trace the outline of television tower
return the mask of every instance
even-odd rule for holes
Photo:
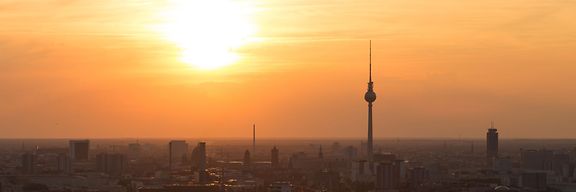
[[[373,85],[371,71],[371,40],[370,42],[370,46],[369,51],[370,49],[369,58],[369,79],[367,92],[365,94],[364,98],[368,103],[368,130],[367,149],[367,153],[369,162],[372,162],[373,156],[373,130],[372,109],[373,103],[376,99],[376,95],[373,89]]]

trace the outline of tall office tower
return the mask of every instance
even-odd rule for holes
[[[376,179],[375,183],[376,191],[394,191],[398,189],[399,189],[400,174],[399,169],[399,165],[393,162],[380,162],[376,167]]]
[[[57,169],[59,173],[68,174],[72,172],[72,168],[71,159],[69,155],[70,154],[61,153],[60,155],[59,153],[57,160],[57,165],[58,163]]]
[[[197,166],[197,167],[199,175],[199,182],[202,184],[206,184],[208,181],[208,175],[206,171],[207,156],[206,155],[206,143],[204,142],[199,142],[194,150],[195,155],[194,159],[197,161],[192,163]]]
[[[84,161],[88,160],[89,156],[90,145],[90,141],[88,140],[70,140],[69,143],[69,148],[70,156],[71,160],[76,161]]]
[[[251,161],[250,152],[249,150],[246,150],[244,154],[243,163],[245,167],[249,167],[251,165]]]
[[[279,168],[279,151],[276,147],[275,145],[271,151],[271,164],[272,168]]]
[[[527,150],[521,149],[521,158],[520,156],[521,161],[520,164],[523,169],[532,170],[537,170],[541,171],[548,170],[552,170],[552,160],[553,162],[554,155],[553,151],[544,149],[538,150]]]
[[[139,158],[140,154],[142,149],[141,150],[141,145],[138,143],[131,143],[127,145],[129,146],[128,147],[127,156],[129,160],[135,160]]]
[[[255,156],[256,152],[256,128],[254,123],[253,128],[253,150],[252,152]]]
[[[127,164],[125,156],[122,154],[115,154],[101,153],[96,156],[97,171],[108,174],[108,175],[113,176],[120,176],[123,174]]]
[[[186,159],[186,155],[188,151],[188,144],[183,140],[173,140],[169,142],[169,167],[171,170],[179,167],[182,166]]]
[[[103,173],[105,173],[107,168],[107,162],[108,154],[106,153],[101,153],[96,155],[96,171]]]
[[[22,156],[22,173],[27,174],[31,174],[35,173],[35,169],[36,155],[32,153],[24,153]]]
[[[494,124],[492,121],[491,126],[492,127],[488,129],[488,131],[486,135],[487,141],[487,155],[488,165],[491,165],[494,159],[498,157],[498,133],[496,128],[494,128]]]
[[[367,149],[367,153],[368,159],[372,164],[373,148],[373,130],[372,109],[373,103],[376,99],[376,95],[373,89],[373,85],[371,71],[371,42],[370,40],[370,44],[369,65],[369,79],[367,92],[365,94],[364,98],[368,103],[368,132]]]

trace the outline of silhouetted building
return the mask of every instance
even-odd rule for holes
[[[318,157],[319,159],[323,159],[324,158],[323,149],[322,151],[322,146],[320,146],[319,149]]]
[[[70,156],[71,160],[78,161],[84,161],[88,160],[89,156],[90,145],[90,141],[88,140],[70,140],[69,143],[69,148]]]
[[[537,191],[541,191],[546,190],[547,186],[547,173],[545,172],[526,172],[521,174],[521,185],[523,188],[530,189]]]
[[[551,162],[551,170],[555,172],[558,175],[568,175],[568,173],[565,174],[563,173],[569,171],[570,161],[571,163],[570,157],[568,154],[561,152],[556,152],[558,153],[554,153]],[[566,170],[566,171],[563,170],[567,169]]]
[[[71,159],[69,155],[64,153],[62,153],[58,155],[57,160],[57,170],[59,173],[63,173],[68,174],[72,172],[72,164]]]
[[[140,154],[142,149],[141,150],[141,145],[138,143],[131,143],[129,144],[128,145],[128,150],[127,155],[128,159],[133,160],[135,160],[139,158]]]
[[[203,184],[208,182],[208,176],[206,170],[206,164],[207,160],[206,153],[206,143],[204,142],[199,142],[195,148],[193,149],[192,156],[192,171],[196,171],[198,174],[198,178],[199,182]]]
[[[275,145],[271,151],[271,164],[272,168],[277,168],[281,167],[279,165],[279,151],[276,147]]]
[[[411,186],[416,187],[420,186],[428,180],[429,176],[428,170],[427,170],[423,167],[419,166],[419,167],[410,168],[408,171],[407,176],[408,182]]]
[[[376,179],[375,183],[376,191],[380,192],[389,191],[394,191],[399,189],[400,183],[400,165],[395,163],[396,162],[379,162],[381,163],[377,163],[376,170]]]
[[[492,125],[490,129],[488,129],[487,136],[486,135],[487,141],[487,156],[488,164],[492,166],[492,162],[498,157],[498,134],[497,129],[494,128],[494,124],[492,122]]]
[[[183,164],[186,160],[186,156],[188,151],[188,144],[183,140],[173,140],[169,142],[169,165],[170,169],[175,169],[183,165]]]
[[[127,163],[124,155],[122,154],[115,154],[101,153],[96,156],[96,159],[97,171],[113,176],[121,176],[124,172]]]
[[[521,150],[521,167],[525,169],[534,170],[551,170],[552,166],[553,151],[543,149],[541,150]]]
[[[250,151],[248,150],[246,150],[244,154],[243,163],[245,167],[249,167],[251,163]]]
[[[357,161],[353,161],[351,167],[351,172],[350,170],[351,175],[350,177],[353,182],[365,183],[372,182],[373,176],[371,170],[370,172],[369,164],[367,160],[355,160]]]
[[[22,172],[25,174],[33,174],[35,173],[36,155],[32,153],[24,153],[22,156]]]

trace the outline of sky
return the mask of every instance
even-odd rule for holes
[[[374,134],[376,138],[482,138],[493,120],[502,138],[576,138],[576,53],[576,0],[493,0],[473,1],[451,0],[368,0],[358,1],[336,0],[218,0],[211,1],[183,0],[106,0],[92,1],[70,0],[0,0],[0,138],[141,138],[153,137],[174,138],[214,138],[251,137],[251,124],[256,123],[259,138],[362,138],[366,136],[367,122],[367,104],[363,99],[368,79],[368,41],[372,40],[373,79],[378,97],[374,104]]]

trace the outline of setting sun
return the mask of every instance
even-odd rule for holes
[[[246,1],[224,0],[212,0],[208,1],[196,0],[172,0],[162,15],[165,21],[160,27],[160,30],[167,39],[175,44],[181,49],[180,60],[185,63],[189,64],[198,69],[209,70],[217,69],[237,62],[241,58],[236,49],[250,42],[252,37],[256,30],[255,24],[251,21],[251,15],[254,11],[254,7]]]

